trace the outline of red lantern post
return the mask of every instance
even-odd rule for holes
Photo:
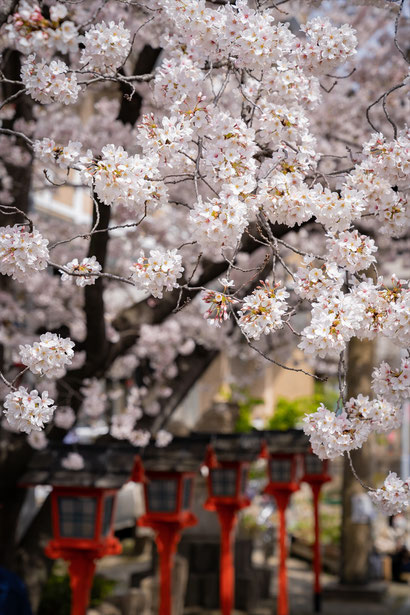
[[[262,455],[268,458],[268,464],[269,482],[264,491],[275,498],[278,509],[279,517],[279,564],[278,585],[277,608],[277,615],[289,615],[286,560],[287,556],[286,541],[286,510],[292,493],[299,489],[298,473],[299,465],[299,456],[294,454],[278,453],[270,454],[264,447]]]
[[[160,562],[160,600],[159,615],[171,615],[171,580],[173,559],[183,529],[197,523],[196,517],[190,512],[193,490],[194,472],[171,472],[148,470],[143,470],[139,457],[135,463],[132,478],[135,482],[143,482],[146,508],[146,514],[138,520],[138,525],[150,527],[156,532],[156,541]]]
[[[312,489],[314,510],[314,533],[313,556],[314,582],[314,595],[313,600],[314,612],[321,612],[321,586],[320,582],[321,566],[320,539],[319,499],[322,485],[332,479],[328,474],[328,460],[321,460],[311,452],[304,455],[304,474],[302,481],[308,483]]]
[[[110,554],[119,554],[121,550],[121,545],[113,535],[113,521],[114,517],[117,491],[111,489],[72,487],[61,487],[55,486],[51,495],[53,530],[54,537],[45,548],[46,555],[53,559],[62,558],[69,562],[69,569],[71,592],[71,615],[85,615],[89,603],[89,599],[95,568],[95,560]]]
[[[234,605],[234,573],[233,550],[233,531],[236,524],[238,511],[250,505],[250,501],[245,495],[249,466],[249,462],[231,461],[223,461],[218,463],[213,452],[210,448],[207,455],[206,464],[209,469],[208,480],[208,491],[209,497],[205,504],[205,508],[217,512],[221,528],[220,573],[220,603],[222,615],[230,615]]]

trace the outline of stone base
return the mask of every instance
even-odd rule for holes
[[[368,602],[381,603],[386,597],[388,588],[388,584],[383,581],[375,581],[361,585],[333,583],[326,585],[323,589],[323,599],[326,601],[330,601],[334,600],[350,602]]]

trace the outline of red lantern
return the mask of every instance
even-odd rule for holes
[[[302,481],[308,483],[312,489],[314,508],[314,534],[313,557],[314,579],[314,612],[321,612],[321,593],[320,576],[321,568],[320,545],[320,532],[319,505],[320,491],[323,484],[331,480],[331,478],[328,474],[328,460],[322,460],[311,452],[304,454],[304,474]]]
[[[249,506],[250,501],[245,494],[247,484],[249,468],[249,462],[241,461],[222,461],[218,463],[212,451],[208,450],[207,465],[209,469],[208,480],[208,491],[209,497],[205,504],[205,508],[217,512],[221,528],[220,580],[220,603],[222,615],[230,615],[234,601],[234,579],[233,546],[232,541],[234,528],[236,524],[238,511],[243,508]]]
[[[95,560],[109,554],[117,554],[121,552],[121,546],[119,542],[113,535],[113,522],[115,511],[117,490],[111,489],[75,487],[64,487],[54,486],[51,496],[53,531],[54,538],[47,544],[45,551],[46,555],[53,559],[62,558],[70,563],[69,567],[70,583],[72,593],[71,600],[71,615],[85,615],[89,601],[89,597],[95,570]]]
[[[138,457],[135,463],[132,478],[136,482],[143,482],[146,510],[146,514],[138,520],[138,525],[151,527],[156,533],[156,541],[160,562],[160,606],[159,611],[160,615],[171,615],[171,578],[173,558],[183,529],[196,524],[198,519],[190,512],[193,493],[194,480],[195,472],[144,470]]]
[[[286,545],[286,510],[292,493],[299,489],[299,483],[301,475],[301,459],[300,455],[283,453],[269,453],[265,446],[261,455],[268,458],[268,468],[269,482],[264,491],[275,498],[277,504],[279,516],[279,573],[277,607],[277,615],[288,615],[289,611],[287,583],[286,556],[287,558]]]

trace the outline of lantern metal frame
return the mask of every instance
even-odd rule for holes
[[[290,453],[269,453],[267,457],[268,465],[268,474],[269,482],[267,488],[270,490],[266,493],[271,493],[275,490],[282,490],[284,489],[291,492],[299,490],[299,485],[301,481],[301,455]],[[290,480],[279,481],[274,478],[272,470],[272,465],[270,465],[276,461],[280,462],[285,461],[290,462]]]
[[[53,538],[45,547],[45,554],[52,559],[61,558],[69,562],[69,570],[71,593],[71,615],[85,615],[89,601],[90,593],[96,566],[95,561],[107,555],[115,555],[121,553],[122,548],[118,540],[114,537],[113,524],[115,518],[117,489],[75,486],[62,486],[54,485],[51,495]],[[87,498],[95,500],[95,508],[93,516],[94,530],[92,537],[74,536],[64,536],[61,532],[61,523],[64,513],[60,508],[59,503],[60,498],[71,498],[78,500]],[[103,534],[105,506],[108,498],[112,498],[108,528]]]
[[[325,459],[321,460],[314,453],[310,452],[304,454],[303,459],[303,466],[304,472],[301,481],[310,484],[317,482],[321,484],[331,481],[331,478],[328,472],[329,466],[329,460]],[[312,472],[308,465],[311,459],[317,460],[317,463],[320,463],[322,471],[320,472]]]
[[[190,514],[193,496],[195,472],[162,471],[145,470],[145,479],[143,482],[146,511],[146,517],[148,514],[152,521],[168,519],[170,521],[177,521],[181,519],[181,515]],[[155,510],[151,508],[150,503],[150,492],[149,494],[150,485],[157,481],[172,481],[176,481],[176,489],[175,506],[173,510]],[[191,480],[191,486],[187,506],[184,500],[185,480]]]
[[[112,489],[81,487],[54,486],[51,495],[52,518],[54,543],[58,542],[60,547],[74,547],[78,549],[94,549],[100,546],[102,548],[113,535],[113,521],[115,517],[117,501],[117,489]],[[96,506],[94,516],[94,531],[92,537],[76,536],[64,536],[61,532],[61,524],[64,514],[60,506],[60,498],[74,498],[80,501],[83,497],[96,500]],[[104,516],[106,503],[109,498],[112,498],[112,503],[110,515],[108,531],[103,533],[105,521]]]
[[[221,461],[216,464],[215,467],[209,467],[209,473],[207,477],[208,494],[207,507],[211,506],[216,501],[220,504],[230,505],[234,504],[236,506],[242,508],[250,505],[250,500],[246,496],[245,491],[248,480],[248,477],[250,462],[246,461]],[[235,493],[231,495],[222,495],[215,492],[213,480],[214,472],[223,471],[226,470],[232,470],[236,472],[235,483]],[[244,470],[246,473],[246,478],[245,485],[243,484]]]

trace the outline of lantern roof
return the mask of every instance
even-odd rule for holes
[[[137,449],[130,446],[119,446],[114,443],[108,445],[86,444],[67,445],[62,443],[50,442],[47,448],[34,454],[30,462],[27,472],[21,477],[20,484],[29,485],[45,484],[55,486],[93,487],[105,489],[114,489],[121,488],[124,484],[128,480]],[[64,468],[62,461],[72,452],[76,452],[84,458],[84,469],[74,470]]]
[[[27,485],[44,484],[58,486],[97,487],[106,489],[119,488],[129,480],[136,455],[141,455],[145,470],[187,472],[197,471],[204,460],[207,446],[211,444],[219,461],[252,461],[257,459],[262,443],[266,443],[269,453],[304,453],[310,450],[309,438],[301,430],[275,431],[255,431],[243,434],[192,433],[187,437],[175,437],[167,447],[159,448],[152,444],[144,448],[137,448],[128,443],[114,440],[102,443],[70,445],[58,442],[49,442],[47,448],[33,454],[27,471],[19,483]],[[66,470],[62,463],[70,452],[78,452],[84,459],[84,470]]]

